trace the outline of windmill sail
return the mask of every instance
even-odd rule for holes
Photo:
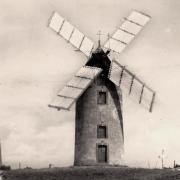
[[[110,57],[112,53],[109,53],[108,56],[111,60],[111,66],[109,72],[109,79],[115,84],[128,92],[131,97],[135,99],[138,103],[142,104],[148,108],[151,113],[155,97],[155,92],[126,68]],[[72,105],[82,94],[92,82],[95,77],[102,71],[102,69],[88,66],[83,66],[68,84],[60,91],[55,99],[49,106],[54,107],[58,109],[64,109],[69,110]],[[115,52],[120,53],[126,48],[128,44],[132,42],[135,37],[145,26],[149,22],[151,18],[143,13],[137,11],[133,11],[124,21],[120,27],[110,37],[104,45],[105,50],[109,49]],[[66,20],[56,12],[54,12],[49,22],[49,27],[53,30],[59,35],[63,37],[64,39],[82,52],[88,57],[90,56],[94,46],[94,43],[87,37],[75,27]]]
[[[124,66],[123,66],[118,62],[114,60],[113,62],[112,60],[111,67],[109,73],[109,79],[116,85],[121,87],[123,91],[125,91],[134,99],[140,104],[144,105],[145,107],[149,109],[150,112],[152,112],[153,105],[155,98],[155,91],[154,91],[143,82],[136,76],[132,73]]]
[[[105,49],[110,49],[118,53],[121,53],[127,46],[135,37],[143,28],[149,21],[150,20],[150,16],[149,16],[137,11],[133,11],[124,21],[122,24],[115,32],[107,41],[104,45]]]
[[[88,57],[89,57],[93,49],[94,45],[94,43],[87,37],[75,27],[66,20],[56,12],[54,12],[51,18],[48,26],[53,30],[59,35],[61,36],[70,43],[76,48],[80,50],[82,52]]]
[[[49,106],[49,107],[53,107],[58,109],[62,109],[69,110],[72,105],[83,93],[89,86],[97,76],[101,73],[102,69],[100,68],[93,67],[87,66],[85,66],[81,68],[77,73],[67,84],[57,95],[53,101]]]

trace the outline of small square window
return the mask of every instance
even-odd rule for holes
[[[97,85],[102,86],[105,84],[105,79],[102,75],[98,78],[97,77],[96,83],[97,81]]]
[[[107,127],[103,125],[98,125],[97,130],[97,138],[107,138]]]
[[[98,104],[106,104],[107,102],[107,93],[103,91],[99,91],[98,94],[98,99],[97,100]]]

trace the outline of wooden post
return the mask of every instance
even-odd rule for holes
[[[122,80],[124,69],[125,71],[125,65],[124,67],[123,65],[122,70],[120,77],[119,86],[120,86]]]
[[[161,160],[162,166],[162,170],[164,167],[164,149],[162,151]]]
[[[75,28],[73,28],[73,29],[68,40],[66,41],[69,43],[72,36],[75,30]]]
[[[140,95],[139,104],[141,103],[143,95],[143,93],[145,85],[143,83],[141,93]]]
[[[59,34],[60,34],[60,32],[65,22],[65,21],[64,19],[60,27],[58,32],[56,33]]]
[[[110,34],[108,32],[108,36],[109,46],[109,50],[110,48]]]
[[[21,169],[21,163],[19,161],[19,169]]]
[[[101,46],[101,41],[100,43],[101,39],[101,34],[102,36],[100,29],[99,32],[96,34],[99,36],[98,43],[98,48],[102,47]]]
[[[133,84],[135,77],[133,74],[130,87],[129,92],[130,95],[131,93]]]
[[[84,40],[85,36],[83,36],[82,40],[79,46],[78,50],[80,50],[80,48],[82,44],[82,43]]]
[[[152,96],[151,104],[150,105],[149,112],[152,112],[154,102],[155,98],[155,91]]]

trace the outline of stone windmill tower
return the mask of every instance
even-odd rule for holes
[[[75,130],[75,156],[74,165],[102,165],[106,164],[111,165],[121,165],[122,161],[124,141],[122,110],[122,100],[121,89],[128,90],[129,95],[136,98],[139,103],[147,107],[151,113],[156,93],[132,73],[119,63],[118,59],[114,59],[112,55],[115,53],[121,53],[125,48],[143,28],[151,18],[149,16],[137,11],[133,11],[116,30],[108,39],[102,47],[101,47],[99,39],[98,47],[94,49],[94,43],[76,28],[56,12],[53,13],[49,23],[49,27],[62,37],[87,56],[87,62],[57,95],[49,107],[60,109],[69,110],[73,103],[76,103]]]

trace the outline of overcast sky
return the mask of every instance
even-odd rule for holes
[[[180,53],[179,49],[180,45],[180,0],[174,0],[76,0],[72,1],[68,0],[1,0],[0,5],[0,115],[0,138],[2,143],[3,159],[4,163],[10,165],[15,169],[20,161],[22,166],[43,167],[47,167],[50,162],[55,166],[65,166],[73,164],[74,148],[74,112],[73,107],[70,112],[58,111],[48,108],[48,105],[56,94],[82,65],[86,62],[85,56],[75,50],[47,27],[48,20],[54,10],[56,11],[82,31],[86,35],[96,43],[98,38],[96,34],[100,30],[105,34],[113,32],[117,26],[121,24],[123,18],[125,17],[134,9],[145,12],[151,16],[152,20],[134,41],[120,56],[120,62],[128,67],[157,92],[157,96],[153,113],[150,113],[123,93],[123,112],[125,131],[125,164],[132,166],[140,166],[147,167],[148,163],[153,167],[161,165],[158,156],[164,148],[166,156],[165,165],[172,166],[174,160],[180,163],[180,145],[179,141],[180,135],[180,113],[179,109],[180,105],[180,98],[179,94],[180,90]]]

